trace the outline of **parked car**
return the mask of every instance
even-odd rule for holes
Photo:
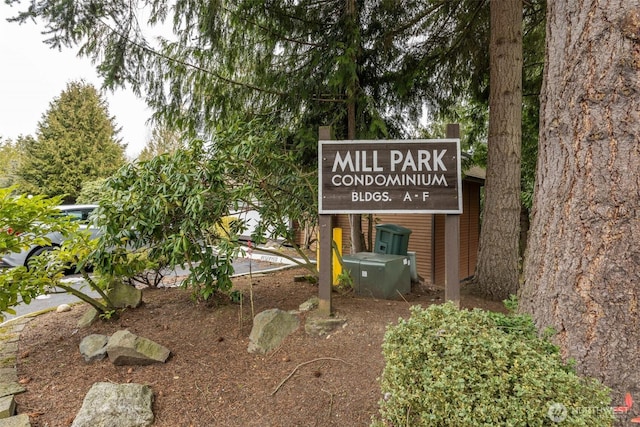
[[[54,248],[61,245],[64,240],[64,236],[58,232],[51,232],[45,236],[51,241],[51,246],[32,246],[18,253],[11,253],[2,257],[2,262],[10,267],[21,266],[28,266],[30,259]],[[69,216],[74,221],[80,222],[80,229],[88,229],[91,233],[92,238],[99,237],[101,231],[90,222],[90,215],[97,207],[97,205],[61,205],[56,208],[60,210],[62,215]]]

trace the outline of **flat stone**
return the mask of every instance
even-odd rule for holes
[[[16,405],[14,395],[11,395],[0,398],[0,419],[8,418],[14,415]]]
[[[25,414],[18,415],[3,419],[0,419],[0,427],[31,427],[29,419],[29,415]]]
[[[15,368],[0,368],[0,383],[5,383],[16,382],[18,381],[17,372]]]
[[[21,385],[17,382],[11,382],[7,383],[0,383],[0,397],[4,397],[5,396],[18,394],[26,391],[26,389]]]
[[[22,331],[25,327],[27,323],[28,323],[33,319],[29,318],[23,318],[19,321],[14,322],[10,325],[13,332],[18,333]]]
[[[5,342],[0,345],[0,358],[4,358],[4,357],[15,354],[18,352],[18,342]]]
[[[10,333],[6,333],[0,334],[0,342],[17,342],[19,339],[19,333],[9,332]]]
[[[15,368],[16,364],[16,357],[15,355],[11,355],[9,356],[0,356],[0,368]]]
[[[116,384],[104,382],[94,384],[85,397],[82,406],[73,422],[72,427],[143,427],[152,426],[154,419],[154,415],[152,411],[153,393],[149,386],[138,384]]]

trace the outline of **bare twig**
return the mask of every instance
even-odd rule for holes
[[[409,303],[402,294],[401,292],[400,294],[400,291],[396,289],[396,291],[404,301],[408,304],[409,304]]]
[[[318,358],[305,362],[301,363],[295,367],[289,375],[281,381],[271,394],[272,396],[276,394],[283,385],[296,373],[298,369],[304,366],[318,361],[327,360],[339,361],[349,365],[349,363],[341,359],[337,358],[325,357]]]

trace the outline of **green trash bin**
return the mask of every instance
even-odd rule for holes
[[[374,252],[379,254],[402,255],[407,255],[409,236],[412,232],[410,229],[394,224],[381,224],[376,226],[376,239]]]

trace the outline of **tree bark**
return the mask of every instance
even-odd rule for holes
[[[351,246],[350,251],[353,254],[358,253],[363,251],[364,243],[364,237],[362,227],[362,214],[349,214],[350,236],[350,242]],[[347,107],[348,109],[348,139],[352,140],[356,139],[356,130],[355,99],[349,99]]]
[[[490,111],[489,126],[487,172],[485,191],[485,206],[479,244],[479,250],[475,281],[482,292],[487,296],[498,299],[504,299],[517,292],[519,272],[518,261],[520,202],[521,125],[522,119],[522,15],[523,7],[522,0],[490,1],[491,26],[490,47],[490,94],[489,105]]]
[[[356,103],[358,88],[358,83],[355,78],[347,88],[347,139],[352,140],[356,139]],[[349,214],[351,253],[363,252],[364,238],[362,228],[362,214]],[[351,20],[355,20],[356,14],[356,4],[355,0],[346,0],[346,7],[345,12]],[[354,44],[358,42],[355,36],[349,41]],[[353,62],[357,64],[357,56],[354,54],[353,58]],[[352,46],[355,54],[358,46]]]
[[[584,2],[558,0],[548,3],[547,24],[547,50],[541,102],[541,128],[532,222],[525,264],[525,282],[520,294],[521,310],[531,313],[539,328],[554,327],[564,356],[574,358],[579,372],[598,378],[614,389],[614,402],[620,404],[627,391],[637,400],[640,396],[640,216],[640,7],[637,1],[615,0]]]

